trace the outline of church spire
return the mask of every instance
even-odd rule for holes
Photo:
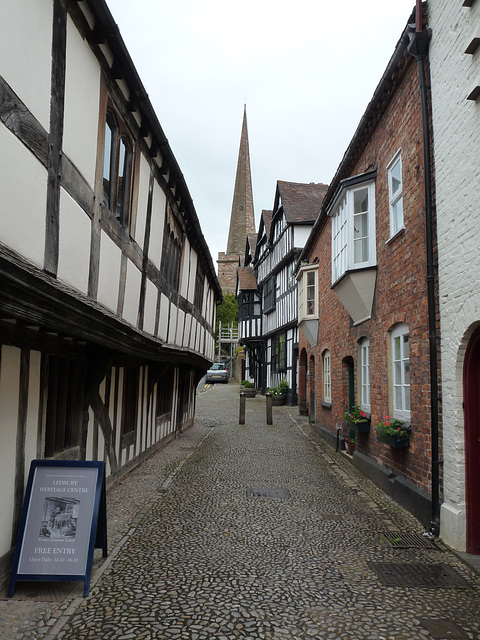
[[[246,109],[244,104],[244,111],[236,176],[230,221],[229,233],[226,254],[244,254],[247,235],[255,233],[255,225],[249,149]]]

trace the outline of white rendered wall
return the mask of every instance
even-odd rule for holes
[[[51,71],[52,28],[53,20],[53,0],[2,0],[0,12],[0,47],[1,75],[48,133],[49,130]],[[11,27],[16,24],[16,29]]]
[[[155,286],[151,281],[147,279],[146,284],[145,309],[144,310],[144,325],[143,330],[154,336],[155,330],[155,322],[158,292],[157,288]]]
[[[478,200],[478,186],[480,182],[480,101],[465,100],[467,96],[478,82],[480,71],[478,52],[473,56],[464,53],[480,22],[480,3],[476,1],[470,9],[450,0],[429,0],[429,20],[433,35],[430,46],[430,63],[432,91],[439,268],[441,336],[442,398],[444,481],[445,500],[441,510],[441,536],[448,545],[459,550],[465,550],[465,471],[462,374],[465,349],[476,322],[480,322],[480,244],[478,240],[480,225],[480,210]]]
[[[127,273],[124,304],[123,315],[124,319],[134,327],[138,327],[138,317],[139,303],[141,284],[141,272],[133,263],[129,261],[127,267]]]
[[[139,184],[138,191],[138,203],[137,208],[135,229],[131,229],[132,236],[140,247],[143,249],[146,224],[146,219],[150,173],[150,167],[145,159],[141,154],[140,159]]]
[[[157,268],[160,268],[165,219],[166,196],[156,181],[154,185],[153,201],[151,221],[151,227],[149,247],[149,258]]]
[[[0,557],[11,549],[13,510],[14,503],[15,457],[18,414],[21,350],[15,347],[3,346],[1,350],[0,391],[0,404],[1,426],[0,434],[2,444],[0,452],[0,481],[2,488],[0,496],[0,507],[2,515],[0,519]]]
[[[4,243],[37,266],[43,269],[44,259],[46,205],[47,171],[34,156],[17,138],[0,123],[0,173],[2,184],[0,191],[0,242]]]
[[[80,35],[70,18],[68,18],[67,27],[67,40],[65,106],[63,148],[64,152],[74,164],[93,190],[96,164],[99,108],[100,78],[100,68],[98,62],[88,44]]]
[[[37,436],[39,417],[40,396],[41,384],[41,353],[36,351],[30,351],[30,358],[27,416],[26,421],[25,448],[25,484],[26,484],[30,467],[30,462],[38,457],[37,452]]]
[[[60,196],[60,215],[59,248],[58,279],[64,282],[85,294],[88,292],[89,267],[90,263],[91,221],[87,215],[62,188]]]
[[[101,235],[98,294],[97,297],[98,302],[102,304],[115,313],[117,312],[121,261],[122,253],[116,244],[102,231]]]

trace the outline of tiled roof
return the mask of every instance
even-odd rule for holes
[[[257,284],[255,276],[252,268],[248,267],[241,267],[237,269],[238,281],[238,288],[240,291],[257,290]]]
[[[322,205],[323,199],[328,189],[328,185],[320,183],[297,183],[281,181],[277,181],[277,187],[282,201],[284,214],[287,222],[292,224],[300,223],[315,222]]]
[[[262,212],[261,217],[264,223],[265,231],[268,237],[270,230],[273,213],[271,210],[262,210]]]

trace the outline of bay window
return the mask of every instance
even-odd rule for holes
[[[373,177],[375,177],[375,171],[370,173],[345,180],[342,186],[329,214],[332,219],[332,283],[336,282],[348,271],[372,266],[376,264],[375,230],[375,194]]]

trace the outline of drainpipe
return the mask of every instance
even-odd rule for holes
[[[407,48],[408,52],[416,58],[418,68],[422,118],[424,161],[425,212],[426,234],[427,288],[429,336],[431,408],[431,434],[432,460],[431,464],[432,490],[431,532],[434,536],[439,534],[440,513],[439,494],[439,445],[438,410],[438,374],[437,351],[436,312],[434,276],[433,231],[432,198],[432,172],[431,159],[430,128],[426,80],[425,59],[431,36],[431,29],[422,29],[422,4],[421,0],[416,0],[416,27],[414,33],[409,34],[410,42]]]

